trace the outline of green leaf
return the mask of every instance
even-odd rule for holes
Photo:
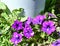
[[[8,31],[10,27],[11,26],[5,25],[4,25],[3,29],[0,31],[4,34],[6,34]]]
[[[28,17],[26,15],[25,17],[21,17],[21,21],[23,22],[27,20]]]
[[[58,15],[56,16],[60,18],[60,14],[56,14]]]
[[[45,32],[41,32],[40,36],[42,36],[40,37],[44,39],[46,35],[46,33]]]
[[[45,5],[44,12],[51,12],[52,9],[56,7],[53,6],[55,6],[56,0],[46,0]]]
[[[2,2],[0,2],[0,9],[6,9],[6,5]]]
[[[0,15],[6,19],[6,21],[7,21],[9,17],[8,16],[5,12]]]
[[[8,5],[6,5],[2,2],[0,2],[0,13],[2,11],[8,14],[8,15],[12,13],[11,12],[7,6]]]
[[[12,12],[12,14],[18,16],[16,17],[23,16],[24,12],[24,9],[22,8],[18,8],[20,9],[14,9]]]

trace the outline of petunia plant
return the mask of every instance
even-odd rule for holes
[[[0,46],[57,46],[55,45],[59,46],[60,44],[59,40],[60,41],[59,37],[60,39],[60,33],[59,29],[60,31],[59,26],[60,28],[58,20],[60,19],[58,19],[60,16],[54,14],[54,12],[51,13],[47,12],[43,14],[39,14],[35,17],[33,18],[24,16],[24,9],[23,8],[17,9],[16,9],[11,12],[10,11],[6,5],[4,3],[0,2],[0,7],[1,5],[0,9],[1,13],[0,11]]]

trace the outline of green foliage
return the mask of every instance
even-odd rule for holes
[[[55,6],[56,0],[46,0],[44,12],[51,12],[53,8],[54,10]]]
[[[5,10],[6,9],[6,5],[4,3],[0,2],[0,9],[4,9]]]
[[[23,12],[24,10],[22,8],[18,9],[16,9],[11,12],[10,11],[6,5],[4,3],[0,2],[0,46],[13,46],[13,45],[10,41],[11,36],[13,31],[11,30],[11,26],[16,19],[17,19],[21,20],[19,18],[23,19],[22,16],[24,15]],[[27,18],[25,19],[24,17],[25,21]],[[23,21],[23,20],[22,19],[22,21]]]
[[[23,22],[27,20],[28,17],[26,15],[25,17],[21,17],[21,21]]]

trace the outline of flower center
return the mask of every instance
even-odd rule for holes
[[[18,39],[19,39],[19,35],[18,37],[15,38]]]
[[[40,19],[39,22],[41,21]]]
[[[48,28],[50,28],[49,24],[47,27]]]
[[[30,33],[28,30],[27,33]]]
[[[47,31],[49,31],[50,27],[49,24],[47,27]]]
[[[20,25],[16,24],[16,28],[17,27]]]

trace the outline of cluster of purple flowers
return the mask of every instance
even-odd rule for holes
[[[44,15],[39,15],[34,18],[32,18],[28,17],[26,21],[24,23],[20,21],[17,20],[13,22],[15,23],[12,24],[12,28],[18,31],[23,30],[22,32],[23,36],[24,36],[29,39],[33,36],[34,36],[34,32],[33,29],[30,24],[32,24],[32,26],[37,24],[38,25],[42,25],[42,26],[41,30],[49,35],[53,32],[55,31],[55,27],[54,22],[50,20],[46,21],[45,18],[46,20],[46,16]],[[20,34],[16,32],[14,32],[12,37],[11,40],[14,44],[16,44],[22,41],[22,36],[20,32]],[[24,26],[23,27],[23,25],[24,25]]]
[[[22,36],[24,35],[26,38],[30,39],[32,36],[34,36],[34,33],[33,30],[30,25],[29,25],[31,22],[30,22],[31,21],[29,17],[26,22],[24,23],[25,24],[25,26],[23,26],[23,23],[21,21],[15,20],[14,23],[12,24],[12,28],[15,29],[17,31],[13,33],[13,35],[11,39],[11,42],[13,42],[14,44],[15,45],[22,41]],[[20,31],[23,30],[23,32],[19,34],[18,31]],[[22,35],[22,34],[24,34]],[[29,22],[29,23],[28,22]]]

